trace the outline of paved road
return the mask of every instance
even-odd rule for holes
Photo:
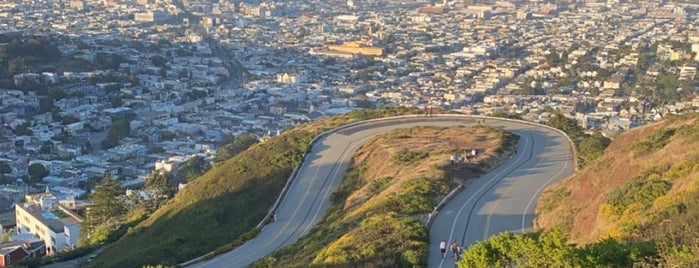
[[[487,123],[510,130],[524,137],[520,143],[520,154],[508,161],[502,166],[475,182],[450,202],[436,219],[431,230],[431,250],[436,250],[439,239],[466,241],[474,241],[480,238],[473,234],[494,233],[503,230],[520,230],[522,225],[530,229],[533,215],[524,211],[533,211],[535,202],[533,196],[539,193],[543,186],[557,179],[549,179],[560,170],[559,164],[568,163],[569,169],[563,168],[559,175],[561,177],[570,173],[572,166],[570,162],[570,154],[565,139],[551,131],[525,124],[489,119]],[[368,139],[396,128],[430,125],[437,126],[470,125],[476,124],[476,119],[465,117],[433,117],[431,118],[408,118],[370,122],[343,129],[326,136],[315,143],[300,170],[296,180],[292,183],[286,196],[277,210],[277,221],[267,225],[258,236],[235,249],[206,262],[197,263],[192,267],[244,267],[278,249],[293,242],[309,231],[311,227],[321,219],[328,204],[328,197],[341,181],[349,164],[352,154]],[[439,254],[430,252],[430,267],[440,266],[441,258],[433,259]],[[491,219],[483,215],[495,215]],[[443,264],[454,265],[452,261]],[[491,187],[494,182],[498,187]],[[485,226],[490,228],[483,232]],[[480,226],[481,231],[476,230]]]
[[[520,136],[517,153],[511,157],[502,165],[473,182],[443,207],[431,226],[430,239],[430,255],[428,259],[428,267],[455,267],[455,262],[448,253],[445,259],[440,257],[438,247],[441,240],[456,241],[465,248],[472,244],[504,231],[517,233],[531,231],[533,223],[536,201],[545,187],[572,174],[575,168],[569,145],[565,137],[555,131],[527,125],[492,121],[493,126],[501,127]]]

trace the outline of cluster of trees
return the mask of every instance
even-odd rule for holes
[[[119,141],[123,138],[127,137],[130,133],[130,123],[136,115],[130,114],[123,116],[118,116],[113,118],[107,134],[105,138],[101,142],[101,149],[108,149],[113,148],[119,145]]]
[[[549,125],[566,133],[572,139],[577,151],[578,165],[582,168],[604,154],[604,150],[608,147],[611,142],[611,139],[605,137],[596,130],[592,135],[585,134],[583,128],[579,126],[576,120],[566,117],[558,110],[553,113],[551,118],[549,121]]]
[[[234,137],[232,141],[225,145],[220,148],[217,152],[217,154],[214,159],[214,163],[219,163],[228,159],[246,150],[251,146],[258,142],[257,136],[252,133],[246,133]]]
[[[160,207],[176,193],[177,186],[170,183],[170,174],[157,171],[152,172],[146,180],[142,194],[137,193],[127,196],[126,188],[122,187],[121,183],[112,177],[111,172],[107,171],[88,198],[92,203],[85,214],[85,221],[81,224],[80,245],[89,247],[106,242],[113,242],[125,235],[129,229],[137,225]],[[191,168],[180,168],[185,171]]]
[[[6,79],[15,74],[23,72],[40,63],[44,63],[56,61],[60,59],[60,52],[57,47],[49,37],[43,36],[21,37],[11,37],[0,35],[0,43],[5,43],[6,45],[0,47],[0,79]]]
[[[172,185],[177,185],[180,183],[186,183],[191,181],[197,178],[207,172],[211,167],[208,161],[202,156],[197,155],[189,158],[181,165],[171,177],[173,178]]]

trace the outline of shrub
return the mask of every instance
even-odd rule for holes
[[[665,146],[669,141],[671,137],[675,134],[675,129],[660,129],[648,136],[643,140],[634,144],[632,148],[639,152],[644,153],[652,153],[657,151],[665,147]]]
[[[415,163],[419,161],[428,157],[428,152],[415,152],[405,149],[400,149],[392,158],[393,162],[397,164],[407,165]]]
[[[606,202],[613,206],[617,215],[621,213],[628,208],[631,204],[638,203],[645,207],[651,205],[655,200],[657,198],[664,195],[671,188],[671,184],[669,182],[660,180],[647,180],[637,179],[630,182],[619,188],[613,190],[606,195]]]

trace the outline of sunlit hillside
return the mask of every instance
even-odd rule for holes
[[[658,123],[631,130],[621,135],[606,149],[605,154],[576,175],[549,188],[539,201],[536,226],[545,230],[558,229],[569,234],[571,241],[580,244],[587,244],[609,237],[624,241],[650,241],[655,243],[664,262],[677,265],[698,264],[699,248],[697,244],[699,235],[699,114],[672,116]]]

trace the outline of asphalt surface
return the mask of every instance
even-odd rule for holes
[[[430,254],[428,258],[428,267],[456,267],[450,252],[444,259],[439,255],[439,242],[445,240],[449,243],[456,240],[463,248],[486,239],[490,236],[506,231],[514,233],[532,231],[536,201],[545,187],[572,174],[574,170],[573,156],[566,138],[557,132],[539,127],[490,120],[494,126],[503,128],[520,136],[517,153],[513,155],[503,164],[471,183],[442,208],[432,224],[430,231]]]
[[[454,267],[454,260],[440,257],[438,246],[440,240],[456,240],[461,244],[467,245],[504,230],[519,231],[531,229],[536,198],[547,184],[565,177],[573,171],[572,156],[565,138],[553,131],[524,123],[511,122],[494,119],[486,119],[486,124],[511,131],[521,136],[518,153],[500,166],[472,183],[450,201],[435,219],[430,231],[430,246],[429,267]],[[196,263],[190,267],[244,267],[282,247],[292,243],[305,234],[324,216],[324,212],[329,203],[329,196],[344,177],[352,155],[365,141],[377,135],[394,129],[428,125],[435,126],[476,125],[477,119],[466,117],[420,117],[370,122],[343,129],[319,139],[314,145],[276,212],[277,220],[267,225],[259,235],[235,249],[205,262]]]

